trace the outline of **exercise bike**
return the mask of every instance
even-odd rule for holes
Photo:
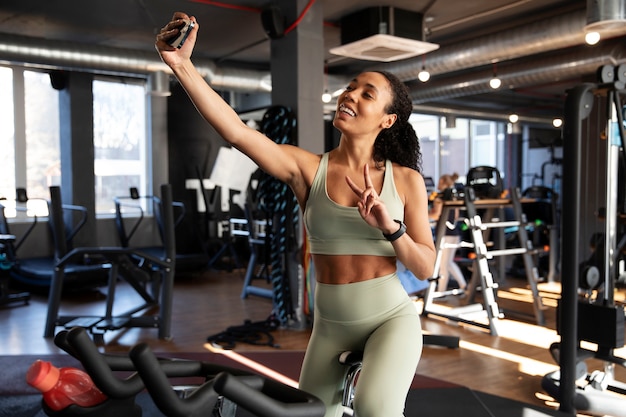
[[[242,415],[238,410],[238,406],[244,409],[243,415],[251,415],[262,417],[323,417],[326,408],[319,399],[305,392],[273,380],[242,370],[203,361],[157,358],[146,343],[135,345],[127,356],[101,354],[84,329],[79,327],[58,333],[55,337],[55,344],[80,361],[94,382],[108,398],[103,404],[87,408],[72,405],[59,412],[52,411],[42,402],[45,414],[52,417],[70,417],[79,416],[106,417],[117,414],[126,417],[141,417],[142,411],[135,401],[136,395],[146,389],[156,406],[166,417],[233,417]],[[170,378],[200,377],[203,381],[198,384],[171,385]],[[123,377],[124,373],[131,375]]]

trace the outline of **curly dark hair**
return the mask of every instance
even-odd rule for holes
[[[415,171],[422,172],[422,157],[420,145],[418,137],[413,127],[408,121],[412,111],[412,102],[410,98],[408,89],[404,83],[395,75],[386,71],[374,71],[383,75],[388,81],[391,87],[392,93],[392,101],[386,110],[390,114],[397,114],[397,120],[390,128],[382,130],[377,137],[374,144],[374,160],[382,165],[386,159],[388,159],[399,164],[417,170]]]

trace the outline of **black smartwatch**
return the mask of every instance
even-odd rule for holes
[[[395,232],[391,234],[387,234],[383,233],[384,238],[390,242],[392,242],[396,240],[402,236],[406,231],[406,226],[404,222],[403,221],[394,219],[394,222],[398,223],[400,225],[399,229]]]

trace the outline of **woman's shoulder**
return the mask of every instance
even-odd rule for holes
[[[319,163],[323,154],[317,154],[302,148],[295,145],[287,144],[283,144],[279,146],[282,146],[285,151],[291,155],[291,157],[297,161],[299,165],[303,166],[312,165],[317,166]]]
[[[393,163],[392,165],[394,182],[395,182],[396,188],[400,194],[408,195],[412,195],[417,192],[426,195],[426,188],[423,176],[419,172],[412,168]]]
[[[296,162],[301,176],[303,177],[304,183],[310,186],[320,163],[323,154],[317,154],[294,145],[282,145],[284,148]]]
[[[414,169],[406,166],[401,165],[395,162],[391,162],[394,178],[398,178],[407,181],[416,181],[424,183],[424,179],[421,173]]]

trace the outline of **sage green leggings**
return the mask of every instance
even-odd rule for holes
[[[325,417],[340,417],[344,414],[341,402],[343,381],[347,370],[346,366],[339,363],[338,358],[343,351],[363,351],[363,366],[355,392],[354,407],[356,417],[403,417],[406,398],[421,355],[423,341],[420,320],[415,307],[395,274],[389,275],[361,282],[338,285],[316,283],[314,319],[312,333],[305,356],[298,386],[321,399],[327,407]]]

